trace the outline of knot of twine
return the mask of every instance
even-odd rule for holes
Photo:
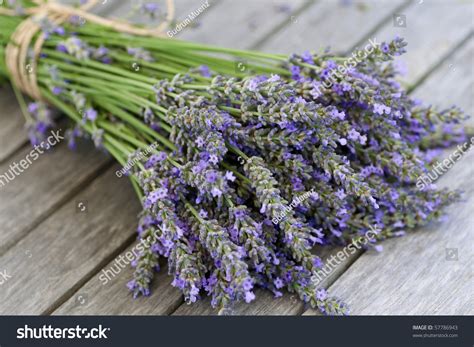
[[[12,35],[5,51],[5,57],[6,65],[11,77],[12,82],[23,92],[27,94],[35,100],[43,100],[37,82],[36,69],[37,63],[45,38],[45,34],[41,33],[37,38],[33,45],[33,55],[31,58],[31,63],[27,66],[28,51],[32,44],[33,39],[42,28],[38,23],[41,18],[47,18],[54,25],[59,25],[72,16],[80,18],[123,33],[142,36],[153,36],[157,37],[164,36],[164,31],[172,21],[174,16],[174,0],[166,0],[167,12],[165,20],[157,27],[152,29],[139,27],[114,19],[109,19],[92,14],[87,11],[97,4],[98,0],[89,0],[80,7],[75,8],[46,0],[32,0],[38,6],[31,8],[25,9],[23,13],[31,15],[21,22]],[[12,16],[19,15],[15,11],[10,9],[0,8],[0,14]]]

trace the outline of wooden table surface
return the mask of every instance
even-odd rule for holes
[[[102,270],[111,266],[114,260],[136,244],[136,223],[140,205],[127,178],[118,179],[114,172],[120,167],[104,154],[94,150],[90,143],[84,143],[73,153],[62,143],[50,153],[43,155],[24,172],[0,190],[0,269],[12,277],[0,286],[0,314],[87,314],[198,315],[215,314],[207,299],[192,305],[186,305],[164,269],[155,278],[151,297],[133,300],[125,285],[131,278],[133,272],[128,266],[104,286],[99,279]],[[400,35],[408,41],[408,53],[400,59],[408,70],[403,79],[413,95],[430,104],[446,107],[456,104],[473,115],[474,4],[472,0],[419,0],[415,1],[387,0],[343,1],[215,0],[196,20],[196,26],[186,28],[176,36],[183,39],[238,48],[249,48],[272,52],[292,53],[323,48],[329,45],[336,52],[348,53],[365,45],[369,38],[376,38],[378,42]],[[348,303],[353,315],[430,314],[473,314],[474,151],[467,153],[439,181],[438,185],[465,190],[464,201],[448,208],[448,219],[410,233],[406,237],[385,241],[383,253],[359,252],[340,265],[322,283],[330,292]],[[8,171],[9,165],[24,158],[30,150],[19,109],[10,89],[4,86],[0,91],[0,174]],[[233,313],[251,315],[316,315],[289,293],[275,300],[270,293],[257,290],[257,299],[251,305],[238,304]],[[131,1],[108,0],[98,11],[118,16],[129,12]],[[176,0],[177,17],[182,19],[203,4],[201,0]],[[327,258],[338,249],[325,249],[324,253]],[[446,155],[455,151],[448,148]]]

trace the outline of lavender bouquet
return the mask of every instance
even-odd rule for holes
[[[45,17],[39,20],[45,39],[35,73],[42,99],[23,106],[29,135],[33,145],[39,144],[54,125],[48,107],[53,106],[70,118],[69,145],[74,148],[77,136],[87,136],[124,166],[143,206],[139,219],[138,236],[145,244],[134,263],[134,279],[127,285],[134,295],[150,295],[150,286],[162,256],[167,259],[173,286],[181,290],[187,302],[192,303],[206,295],[211,296],[213,305],[223,313],[238,301],[253,302],[255,287],[265,288],[280,297],[284,289],[295,293],[306,303],[326,314],[348,314],[348,308],[343,302],[328,295],[314,277],[324,263],[313,250],[315,245],[345,245],[374,227],[379,231],[367,248],[376,248],[381,239],[397,236],[441,216],[443,207],[457,199],[457,193],[438,189],[433,185],[418,189],[415,185],[417,178],[427,172],[432,162],[428,149],[464,141],[467,135],[457,124],[466,116],[456,108],[441,110],[423,106],[409,96],[396,80],[397,71],[391,60],[404,52],[405,42],[400,38],[379,45],[362,61],[355,62],[328,52],[295,54],[288,56],[209,46],[172,39],[132,35],[72,17],[58,26]],[[19,10],[16,15],[0,15],[0,76],[10,78],[3,56],[11,35],[26,17]],[[17,1],[15,6],[32,7],[28,1]],[[343,65],[347,68],[344,74],[335,74]]]

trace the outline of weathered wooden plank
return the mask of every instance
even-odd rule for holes
[[[455,49],[472,31],[472,3],[461,1],[449,1],[435,0],[420,2],[411,2],[405,8],[402,3],[383,1],[365,1],[350,5],[341,5],[337,8],[329,1],[324,1],[313,7],[298,17],[294,24],[287,27],[264,44],[261,48],[267,51],[300,52],[310,49],[316,50],[329,46],[335,51],[349,53],[363,47],[369,38],[376,38],[377,42],[390,40],[397,36],[405,38],[408,43],[408,52],[400,58],[400,65],[406,66],[408,74],[401,80],[407,83],[412,84],[418,81],[434,67],[446,55]],[[327,15],[320,11],[325,7],[331,8],[331,12]],[[382,15],[386,18],[383,25],[377,24]],[[373,26],[380,27],[373,33]]]
[[[3,86],[0,90],[0,163],[1,163],[28,142],[27,141],[26,131],[24,129],[24,120],[19,107],[18,106],[14,94],[8,86]]]
[[[27,169],[19,169],[25,171],[7,183],[3,178],[4,187],[0,182],[0,255],[21,238],[71,196],[85,183],[97,176],[97,171],[104,167],[109,161],[106,156],[94,150],[91,145],[82,146],[76,151],[70,151],[64,142],[50,151],[40,155],[35,162],[33,156],[29,155],[32,149],[28,146],[18,152],[4,164],[0,166],[0,176],[10,171],[10,166],[30,158],[31,162]],[[10,179],[13,174],[9,173]]]
[[[430,315],[473,314],[474,310],[472,299],[472,234],[474,230],[474,195],[473,166],[474,152],[470,151],[448,172],[439,180],[439,186],[464,190],[465,200],[450,207],[447,211],[448,221],[431,225],[400,239],[387,240],[384,244],[384,251],[378,255],[368,253],[361,256],[330,288],[333,293],[345,299],[351,308],[352,314],[403,314]],[[474,40],[470,40],[450,59],[415,91],[415,96],[448,108],[453,102],[472,114],[474,110],[472,101],[473,79]],[[445,158],[456,149],[445,150]],[[304,314],[314,314],[314,310],[309,310]],[[468,123],[474,124],[472,117]],[[458,261],[450,259],[457,257]]]
[[[372,36],[376,37],[379,42],[390,40],[397,36],[403,37],[408,43],[406,54],[399,58],[401,63],[406,66],[407,75],[401,80],[412,85],[418,81],[442,60],[442,58],[450,53],[472,32],[473,8],[472,2],[459,0],[450,1],[433,0],[421,2],[411,2],[410,6],[398,13],[399,23],[406,23],[405,27],[394,26],[394,18],[390,18],[386,24]]]
[[[295,11],[302,6],[305,0],[294,0],[289,3],[283,0],[262,0],[256,1],[248,0],[242,1],[218,0],[210,0],[207,8],[188,25],[176,34],[174,38],[209,44],[225,46],[236,48],[249,47],[263,37],[271,33],[273,29],[282,23],[291,19]],[[196,11],[205,1],[188,0],[176,2],[176,24],[182,22],[192,11]],[[129,17],[136,22],[146,22],[142,15],[129,15],[133,4],[122,0],[122,5],[111,13],[114,17]],[[170,29],[174,29],[173,25]]]
[[[282,23],[289,20],[297,9],[303,5],[304,0],[294,0],[290,2],[282,0],[264,0],[254,1],[250,0],[238,1],[222,0],[218,7],[212,12],[207,13],[205,20],[202,21],[199,27],[193,30],[188,30],[176,36],[178,38],[203,43],[235,48],[249,48],[261,38],[266,36]]]
[[[291,20],[291,24],[287,26],[260,47],[262,50],[283,53],[300,53],[307,50],[321,51],[330,46],[333,51],[340,52],[346,52],[358,42],[364,40],[384,18],[388,18],[398,8],[406,4],[406,0],[401,1],[375,0],[353,1],[348,4],[331,0],[323,0]]]
[[[139,23],[148,27],[159,25],[161,18],[166,11],[166,2],[163,0],[156,2],[158,4],[159,8],[158,12],[160,16],[159,18],[151,18],[143,14],[138,8],[140,5],[146,2],[123,0],[113,0],[114,7],[109,10],[107,9],[100,11],[102,15],[109,17],[118,18],[135,23]],[[178,1],[174,1],[174,8],[175,10],[174,21],[180,22],[190,15],[193,10],[195,11],[200,7],[205,4],[205,0],[182,0]],[[183,29],[183,33],[196,27],[202,18],[203,18],[217,6],[223,0],[208,0],[209,7],[202,12],[190,25]]]
[[[114,166],[80,193],[77,197],[65,204],[52,216],[46,220],[19,242],[0,257],[0,263],[11,277],[0,289],[0,314],[40,314],[48,312],[74,291],[115,256],[118,249],[131,241],[132,233],[136,226],[136,217],[140,205],[132,188],[116,177],[115,172],[118,168]],[[83,212],[77,208],[77,201],[83,202],[87,209]],[[67,180],[62,178],[55,183],[60,184]]]
[[[443,108],[447,108],[453,105],[459,106],[472,117],[467,120],[466,124],[474,125],[474,37],[472,36],[458,51],[456,51],[452,56],[445,60],[442,64],[431,76],[415,89],[412,95],[423,101],[429,102],[436,106]]]
[[[166,315],[171,313],[184,301],[180,291],[171,286],[172,277],[167,275],[167,267],[165,266],[156,276],[151,287],[152,293],[150,297],[141,297],[136,299],[132,299],[132,295],[127,293],[126,283],[133,277],[133,270],[131,266],[127,264],[118,275],[114,275],[114,272],[106,271],[113,267],[118,270],[117,263],[119,258],[117,257],[92,278],[52,314],[57,315],[86,315],[90,314],[97,315],[119,315],[123,314],[138,315]],[[126,254],[132,251],[136,244],[130,246],[126,251],[120,254],[126,258]],[[106,281],[107,279],[106,275],[109,275],[110,280]],[[119,271],[115,269],[115,274]]]

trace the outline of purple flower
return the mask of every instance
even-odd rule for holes
[[[88,108],[84,113],[84,118],[91,121],[95,121],[97,117],[98,114],[96,110],[92,108]]]
[[[376,200],[375,200],[371,195],[368,199],[371,204],[375,209],[379,209],[380,206],[378,205]]]
[[[446,146],[466,135],[457,131],[462,112],[452,109],[441,111],[419,105],[395,81],[396,71],[388,67],[396,49],[391,41],[387,55],[378,49],[369,61],[354,68],[340,80],[323,80],[320,75],[330,78],[338,66],[330,54],[312,57],[308,52],[291,57],[277,66],[289,70],[280,76],[253,75],[241,78],[214,74],[211,79],[200,77],[196,68],[162,80],[152,87],[156,101],[167,112],[149,111],[142,117],[148,126],[163,124],[159,132],[173,143],[172,160],[158,160],[158,154],[143,157],[130,170],[143,193],[144,215],[151,215],[151,220],[140,225],[139,235],[142,240],[154,232],[158,233],[156,242],[145,248],[135,264],[133,295],[149,293],[152,276],[160,257],[168,258],[168,268],[174,279],[173,284],[181,290],[187,303],[197,302],[201,290],[205,290],[221,313],[239,301],[255,300],[254,287],[272,291],[276,297],[283,295],[281,288],[289,287],[304,302],[327,314],[347,314],[347,307],[339,300],[329,297],[325,290],[318,287],[314,276],[323,266],[321,258],[314,254],[313,245],[344,244],[355,235],[363,235],[362,225],[375,225],[384,231],[380,237],[399,236],[411,227],[423,225],[435,219],[443,207],[455,200],[455,194],[436,190],[428,185],[422,190],[415,186],[416,180],[429,172],[434,157],[422,144],[432,138],[437,138],[430,146]],[[46,131],[48,123],[38,117],[35,130]],[[136,136],[141,141],[150,143],[148,136]],[[295,199],[308,191],[304,202]],[[123,120],[111,118],[113,122],[127,125]],[[371,242],[369,246],[381,251],[378,244]],[[136,55],[140,48],[134,48],[129,53]],[[440,130],[444,133],[442,139],[435,136]],[[312,58],[317,65],[308,67]],[[194,90],[193,85],[203,86]]]
[[[360,133],[354,129],[351,129],[348,134],[348,138],[353,141],[357,141],[359,139],[360,135]]]
[[[328,60],[326,64],[326,67],[330,70],[337,68],[337,64],[332,60]]]
[[[156,190],[155,190],[148,195],[146,199],[146,204],[150,206],[156,203],[157,201],[166,197],[168,192],[166,188],[163,187]]]
[[[280,76],[275,74],[271,74],[271,77],[266,81],[269,83],[273,83],[277,82],[281,80],[281,77]]]
[[[158,4],[154,3],[145,3],[144,5],[143,3],[143,8],[148,12],[155,12],[157,11],[159,7]]]
[[[381,104],[375,103],[373,106],[374,112],[380,115],[383,115],[384,113],[388,115],[391,111],[391,108]]]
[[[257,90],[259,86],[259,80],[256,78],[252,78],[247,81],[247,89],[252,92],[258,91]]]
[[[243,286],[243,288],[246,292],[250,291],[253,287],[253,283],[248,279],[246,280],[245,280],[242,286]]]
[[[38,110],[38,103],[33,102],[28,105],[28,112],[31,113],[36,113]]]
[[[59,26],[60,27],[56,27],[54,30],[55,33],[61,36],[64,36],[65,34],[65,30],[64,28]]]
[[[345,92],[351,91],[352,89],[351,85],[347,83],[343,83],[341,84],[342,86],[342,90]]]
[[[213,183],[217,181],[218,176],[216,171],[208,171],[206,175],[206,181],[209,183]]]
[[[58,95],[62,93],[63,92],[63,88],[59,87],[55,86],[57,87],[53,87],[52,91],[54,95]]]
[[[165,152],[161,151],[157,153],[157,158],[159,161],[163,161],[167,159],[168,155]]]
[[[157,163],[161,162],[167,159],[167,154],[164,152],[158,152],[158,153],[151,156],[150,157],[145,164],[145,168],[149,169],[150,168],[154,167]]]
[[[308,51],[305,51],[301,56],[302,60],[306,63],[310,64],[314,64],[313,58],[312,54]]]
[[[253,292],[249,291],[245,293],[245,302],[248,303],[249,303],[255,299],[255,294]]]
[[[211,77],[211,73],[208,66],[206,65],[201,65],[199,68],[199,73],[204,77]]]
[[[68,49],[67,48],[64,44],[60,43],[58,45],[57,43],[56,50],[63,53],[68,53]]]
[[[146,14],[152,18],[155,18],[159,9],[159,5],[156,3],[143,3],[141,7],[142,12]]]
[[[215,165],[216,164],[219,162],[219,158],[216,155],[212,154],[211,156],[210,154],[209,162],[210,162]]]
[[[316,291],[316,298],[319,300],[324,301],[327,297],[327,293],[325,289],[321,288]]]
[[[196,139],[196,143],[198,147],[198,148],[202,148],[203,147],[205,143],[204,139],[200,136]]]
[[[231,171],[227,171],[224,177],[225,177],[226,180],[234,182],[236,178]]]
[[[127,288],[132,291],[136,288],[137,285],[135,280],[132,280],[127,283]]]
[[[316,257],[313,260],[313,264],[315,268],[321,268],[323,265],[323,263],[321,259],[322,258]]]
[[[292,75],[292,79],[297,81],[301,79],[301,70],[299,66],[295,65],[291,65],[290,67],[290,71]]]
[[[344,111],[339,111],[335,108],[330,111],[330,116],[334,118],[336,118],[340,120],[344,120],[346,116]]]
[[[383,115],[384,113],[384,105],[378,104],[374,104],[373,109],[374,107],[374,112],[380,115]]]
[[[238,209],[234,212],[235,219],[236,218],[238,220],[243,220],[246,215],[247,215],[244,210]]]
[[[218,188],[217,187],[213,187],[211,191],[212,196],[214,197],[218,197],[222,195],[222,191]]]
[[[346,196],[346,195],[343,189],[338,189],[340,190],[337,190],[335,194],[340,200],[344,200]]]
[[[39,133],[44,134],[46,133],[49,127],[48,126],[48,125],[42,122],[38,122],[36,126],[36,129]]]
[[[279,278],[277,278],[274,280],[274,284],[277,289],[279,289],[283,287],[284,285],[283,281]]]

